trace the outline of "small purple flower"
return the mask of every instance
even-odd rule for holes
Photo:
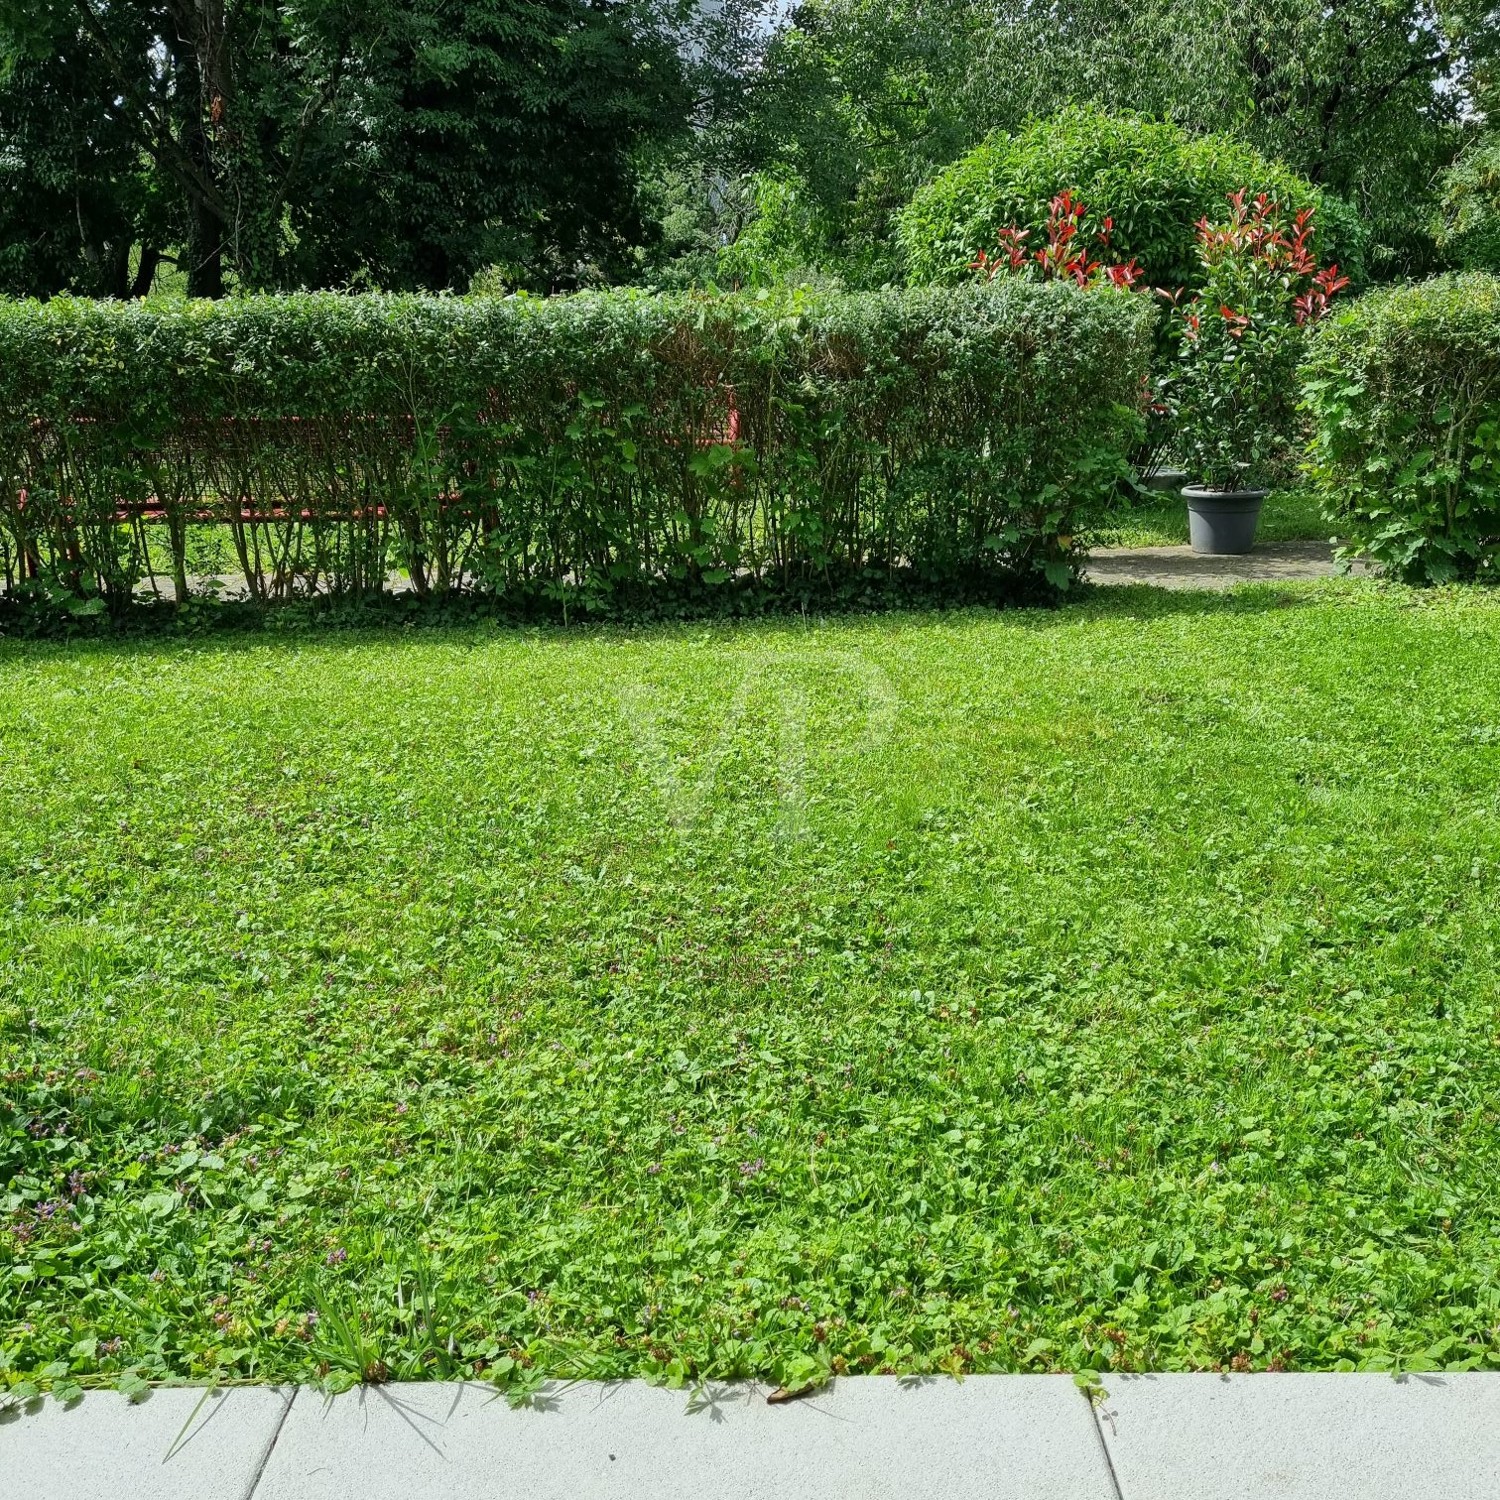
[[[329,1266],[341,1265],[347,1261],[348,1253],[344,1247],[337,1247],[327,1253],[326,1262]]]
[[[118,1354],[123,1346],[123,1341],[118,1335],[107,1340],[99,1342],[97,1348],[97,1357],[102,1358]]]
[[[740,1163],[739,1170],[743,1178],[752,1178],[759,1175],[764,1171],[765,1165],[763,1157]]]
[[[75,1169],[68,1177],[67,1190],[70,1197],[75,1198],[81,1196],[84,1190],[84,1179],[81,1170]]]
[[[660,1162],[652,1162],[646,1168],[647,1174],[654,1177],[659,1175],[662,1169]]]

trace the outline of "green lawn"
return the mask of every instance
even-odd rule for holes
[[[823,1371],[1500,1365],[1500,599],[1339,582],[1211,596],[1102,590],[1060,610],[577,632],[498,628],[0,648],[0,1361],[12,1386],[169,1375],[272,1380],[484,1371],[511,1384],[561,1375],[807,1379]]]

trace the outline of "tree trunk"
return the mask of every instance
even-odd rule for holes
[[[133,299],[143,298],[151,291],[161,259],[160,249],[145,243],[142,247],[138,267],[128,295]]]
[[[188,206],[190,225],[187,248],[187,292],[189,296],[217,299],[224,295],[222,225],[207,207],[190,199]]]
[[[129,260],[130,244],[127,238],[113,244],[106,245],[104,258],[107,269],[107,296],[123,301],[129,294]]]
[[[206,76],[205,63],[212,69],[219,58],[212,38],[214,8],[191,4],[174,6],[178,28],[176,36],[169,38],[177,77],[181,112],[180,145],[203,182],[218,186],[219,176],[209,133],[209,120],[215,117],[210,78]],[[224,293],[224,261],[226,226],[204,193],[189,186],[187,194],[188,230],[185,261],[188,294],[194,297],[221,298]]]

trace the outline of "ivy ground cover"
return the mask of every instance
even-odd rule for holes
[[[560,1376],[765,1377],[792,1384],[846,1371],[1499,1366],[1500,609],[1488,597],[1336,583],[1218,597],[1104,591],[1062,610],[578,633],[489,628],[3,648],[0,775],[0,1344],[10,1393],[162,1378],[354,1380],[480,1373],[513,1388]]]

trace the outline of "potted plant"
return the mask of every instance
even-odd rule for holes
[[[1162,399],[1174,418],[1175,446],[1196,482],[1184,486],[1193,551],[1203,553],[1249,553],[1269,483],[1290,453],[1296,429],[1297,368],[1302,356],[1306,328],[1326,314],[1330,299],[1349,282],[1335,265],[1320,269],[1311,248],[1313,211],[1303,210],[1288,221],[1264,195],[1247,204],[1244,190],[1230,196],[1231,216],[1222,224],[1198,223],[1197,244],[1205,275],[1203,290],[1186,302],[1182,293],[1164,294],[1177,321],[1179,364],[1163,381]]]

